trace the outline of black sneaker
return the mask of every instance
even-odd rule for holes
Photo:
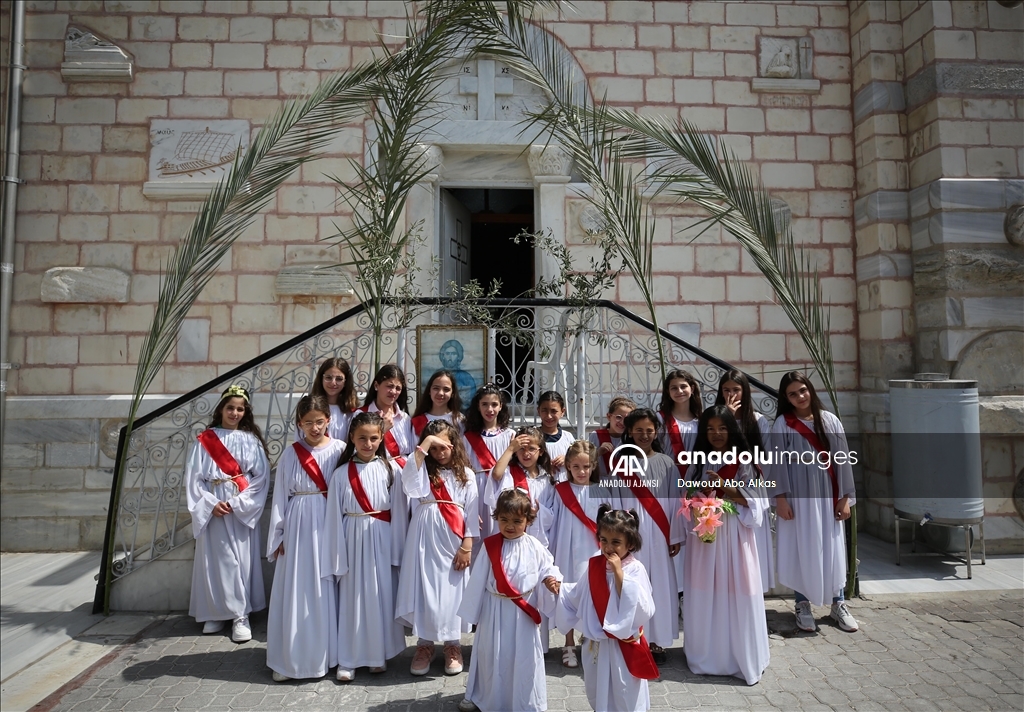
[[[667,662],[667,655],[665,651],[662,647],[651,644],[650,648],[654,662],[659,665],[661,665]]]

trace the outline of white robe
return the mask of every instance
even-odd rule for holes
[[[623,640],[638,635],[641,627],[646,625],[654,613],[655,606],[648,574],[641,563],[633,556],[628,556],[623,562],[623,581],[621,595],[617,592],[613,575],[610,571],[606,573],[610,594],[604,622],[599,621],[592,597],[588,578],[585,574],[576,584],[563,584],[558,599],[555,621],[560,631],[577,630],[586,640],[582,648],[582,663],[585,687],[590,704],[596,712],[614,712],[645,711],[650,709],[648,681],[634,677],[627,669],[618,641],[609,638],[606,631]]]
[[[669,557],[669,544],[683,544],[685,533],[679,512],[677,480],[678,470],[674,462],[666,455],[655,452],[648,456],[647,478],[669,483],[665,487],[654,491],[655,495],[670,524],[670,535],[668,543],[661,530],[637,498],[625,488],[616,489],[618,502],[617,509],[634,509],[639,513],[640,525],[639,529],[643,543],[641,549],[634,554],[649,574],[655,603],[655,610],[645,631],[648,641],[652,644],[664,647],[671,646],[679,634],[678,601],[679,584],[673,559],[682,555],[682,551],[675,557]]]
[[[467,682],[466,697],[483,710],[538,711],[547,709],[545,668],[540,627],[512,601],[499,595],[490,559],[484,549],[473,565],[469,585],[465,591],[459,613],[464,622],[477,624]],[[526,601],[544,615],[550,616],[554,613],[555,597],[542,583],[549,575],[560,581],[561,575],[550,554],[540,542],[528,534],[515,539],[503,539],[501,557],[504,570],[511,586],[524,595]]]
[[[443,420],[449,423],[452,423],[452,413],[450,412],[441,415],[433,415],[429,413],[424,414],[427,419],[427,421],[425,425],[436,420]],[[409,421],[410,422],[409,426],[414,442],[419,442],[422,432],[417,434],[412,424],[412,416],[410,416]],[[461,432],[464,421],[461,417],[456,427]]]
[[[559,427],[559,431],[555,436],[543,434],[545,446],[550,457],[553,460],[559,457],[564,457],[569,448],[576,440],[574,434],[569,431]],[[564,462],[562,466],[554,468],[553,474],[556,482],[565,480],[567,475]]]
[[[538,477],[532,477],[527,473],[527,484],[531,501],[538,507],[537,515],[533,523],[528,526],[527,533],[539,540],[545,547],[549,547],[549,532],[553,523],[552,500],[554,493],[554,487],[551,483],[551,479],[547,472],[538,467]],[[484,494],[485,503],[492,515],[496,506],[498,497],[503,491],[513,489],[513,479],[510,465],[505,471],[500,481],[496,481],[493,477],[489,477]]]
[[[267,624],[267,664],[272,670],[294,679],[323,677],[337,661],[336,642],[332,633],[337,623],[337,605],[334,587],[323,579],[321,558],[327,498],[317,492],[317,486],[301,466],[293,445],[284,449],[277,466],[267,547],[267,560],[276,561]],[[335,466],[346,444],[333,438],[317,448],[299,444],[312,454],[329,486]],[[277,549],[284,544],[284,555],[278,556]]]
[[[611,476],[605,463],[605,456],[600,451],[601,443],[596,432],[589,433],[589,440],[598,451],[598,470],[600,474],[600,479],[607,479]],[[621,444],[621,436],[616,436],[609,431],[609,439],[613,449],[617,447]]]
[[[760,523],[755,530],[763,591],[765,594],[775,587],[775,550],[771,526],[770,512],[766,509]],[[770,442],[772,424],[770,420],[760,413],[755,414],[762,441],[762,450],[768,453],[771,449]],[[763,474],[767,475],[767,467],[762,465]],[[756,470],[753,475],[757,476]]]
[[[497,526],[493,516],[493,512],[487,504],[485,495],[487,484],[490,479],[490,468],[484,468],[481,464],[467,438],[463,434],[463,443],[470,460],[470,465],[475,474],[479,497],[480,537],[474,541],[474,557],[478,554],[481,539],[497,532]],[[514,434],[513,430],[506,428],[493,433],[480,433],[484,444],[497,461],[507,448]]]
[[[332,635],[336,640],[338,666],[344,669],[354,669],[362,666],[380,667],[405,649],[404,632],[394,617],[395,583],[392,567],[392,523],[364,514],[353,492],[348,475],[349,465],[346,461],[333,472],[328,500],[322,552],[322,573],[337,585],[338,614],[337,625]],[[377,458],[368,463],[356,462],[359,478],[372,510],[385,511],[392,509],[391,485],[400,472],[395,464],[391,473],[383,460]],[[405,512],[393,512],[391,516],[404,516]]]
[[[827,469],[820,469],[817,464],[802,464],[794,460],[791,464],[779,464],[779,453],[783,451],[816,452],[803,436],[788,426],[783,416],[775,420],[772,435],[773,464],[766,476],[777,483],[770,494],[774,496],[785,494],[794,515],[792,520],[777,519],[777,581],[803,594],[814,605],[828,604],[846,584],[847,567],[844,523],[836,520],[833,509],[831,481]],[[822,411],[823,424],[830,441],[831,453],[849,452],[846,436],[839,419],[829,411]],[[849,496],[851,507],[855,502],[855,490],[851,464],[846,462],[835,466],[839,489],[838,497]],[[804,421],[813,432],[813,421]]]
[[[684,650],[689,669],[696,674],[734,676],[744,679],[749,686],[757,683],[769,662],[769,648],[756,533],[762,519],[767,513],[767,499],[762,488],[741,487],[740,491],[750,506],[737,506],[737,514],[724,513],[713,543],[703,543],[692,530],[697,523],[691,519],[687,524],[684,613]],[[735,478],[748,481],[757,475],[752,466],[741,464]]]
[[[687,451],[692,451],[695,445],[699,420],[683,421],[675,419],[682,439],[683,445]],[[663,428],[659,434],[663,452],[671,458],[676,463],[678,454],[674,452],[668,430],[664,426],[664,420],[660,411],[657,416]],[[684,572],[686,551],[685,546],[673,560],[673,564],[680,593],[684,591]]]
[[[464,519],[464,535],[457,536],[444,519],[431,493],[426,465],[416,468],[415,459],[410,457],[401,474],[401,487],[411,509],[411,517],[401,562],[395,615],[400,622],[412,628],[414,636],[433,641],[459,640],[461,633],[471,632],[470,625],[459,617],[458,612],[469,577],[470,568],[455,572],[453,565],[455,555],[465,537],[478,537],[478,518],[465,514],[478,512],[476,481],[472,472],[466,468],[467,482],[461,486],[450,469],[439,472],[452,501],[457,503]]]
[[[586,575],[587,561],[599,551],[596,535],[569,510],[556,490],[552,494],[553,523],[550,534],[550,545],[556,565],[562,573],[566,582],[575,582]],[[614,500],[608,490],[596,484],[579,485],[570,484],[572,492],[586,515],[596,522],[597,512],[602,503],[612,504]]]
[[[191,515],[195,547],[189,614],[199,622],[232,620],[266,608],[261,562],[259,521],[264,507],[269,481],[269,464],[261,443],[254,435],[245,431],[214,428],[215,432],[238,463],[250,484],[241,494],[233,483],[212,484],[212,480],[227,478],[198,441],[194,444],[186,470],[186,492],[188,509]],[[213,508],[221,501],[229,502],[233,512],[224,516],[213,516]]]
[[[330,420],[328,426],[328,434],[332,439],[340,441],[347,441],[349,425],[354,413],[343,413],[340,407],[334,404],[329,405],[330,413]],[[298,442],[304,439],[304,434],[300,428],[296,427],[295,441]]]

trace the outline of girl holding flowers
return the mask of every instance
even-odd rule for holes
[[[748,486],[759,477],[751,465],[737,464],[691,465],[687,479],[697,481],[717,481],[720,486],[691,492],[682,499],[682,516],[689,520],[684,571],[684,649],[689,669],[698,674],[737,676],[745,680],[748,685],[756,684],[769,663],[769,651],[756,532],[769,506],[762,486]],[[694,452],[706,454],[745,451],[745,439],[728,406],[718,405],[706,410],[700,418]]]

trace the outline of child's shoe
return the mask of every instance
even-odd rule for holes
[[[429,670],[432,659],[434,655],[434,646],[432,642],[431,644],[418,646],[414,655],[410,669],[410,673],[415,676],[421,676],[426,675]]]
[[[460,644],[444,645],[445,673],[449,675],[456,675],[463,671],[463,661]]]
[[[654,662],[658,665],[664,665],[668,659],[663,647],[652,644],[649,646]]]
[[[289,680],[290,678],[283,674],[273,670],[272,677],[275,682],[284,682]]]
[[[844,601],[837,601],[832,604],[830,616],[837,624],[840,629],[846,632],[855,632],[859,629],[857,622],[848,609]]]
[[[368,668],[368,671],[373,674],[378,674],[386,672],[387,668],[386,662],[383,666],[373,667]]]
[[[800,601],[795,604],[795,610],[796,624],[799,629],[806,632],[812,632],[816,631],[816,624],[811,607],[810,601]]]
[[[252,634],[247,616],[243,616],[234,621],[232,628],[231,638],[233,642],[240,643],[249,642],[252,638]]]
[[[471,701],[467,698],[464,698],[459,704],[457,709],[461,712],[478,712],[479,709],[476,704]]]
[[[336,680],[343,682],[351,682],[354,678],[354,670],[341,668],[339,665],[336,672]]]
[[[578,660],[574,646],[565,646],[563,649],[562,662],[565,667],[572,668],[578,667]]]
[[[215,634],[221,632],[225,626],[225,621],[208,621],[204,623],[202,633],[205,635]]]

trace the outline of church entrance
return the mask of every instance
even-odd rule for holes
[[[529,238],[514,241],[516,236],[534,229],[534,190],[507,188],[440,188],[440,294],[450,295],[452,282],[462,287],[475,279],[486,292],[494,281],[501,284],[497,296],[503,298],[526,296],[535,284],[534,249]],[[525,346],[500,338],[496,346],[496,362],[493,367],[496,382],[507,390],[522,391],[525,360],[521,354]],[[522,309],[516,315],[517,323],[530,329],[534,322],[534,310]]]

